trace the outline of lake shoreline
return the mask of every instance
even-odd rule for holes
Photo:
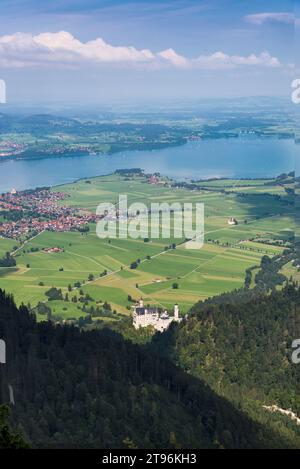
[[[156,150],[133,150],[113,154],[89,155],[33,159],[11,159],[4,161],[0,161],[0,192],[7,192],[14,188],[18,190],[33,189],[39,187],[54,187],[75,182],[80,180],[113,174],[117,169],[141,168],[147,173],[159,172],[163,175],[178,181],[204,180],[215,179],[271,179],[284,172],[288,173],[295,169],[295,163],[293,158],[294,146],[294,140],[265,138],[259,139],[252,138],[230,139],[201,140],[190,142],[179,146]]]

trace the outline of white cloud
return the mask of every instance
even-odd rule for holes
[[[289,24],[294,24],[295,20],[295,18],[294,14],[286,12],[268,12],[264,13],[261,13],[248,15],[244,18],[249,22],[253,24],[260,25],[261,25],[267,22],[273,22]]]
[[[188,58],[180,55],[172,48],[156,53],[148,49],[138,49],[134,47],[120,46],[112,46],[100,38],[83,43],[67,32],[62,31],[57,33],[44,33],[34,36],[30,34],[18,33],[12,35],[0,36],[0,67],[34,67],[49,66],[74,67],[87,64],[103,64],[132,67],[155,68],[164,68],[168,67],[180,69],[218,69],[250,66],[279,67],[280,63],[276,57],[272,57],[267,51],[257,55],[253,54],[246,56],[229,55],[222,52],[216,52],[210,55],[201,55],[196,58]]]
[[[155,59],[150,50],[138,50],[133,47],[115,47],[106,43],[100,38],[89,42],[83,43],[73,37],[70,33],[62,31],[57,33],[45,33],[34,36],[30,34],[19,33],[9,36],[4,36],[0,37],[0,62],[3,66],[7,65],[18,66],[34,65],[52,63],[62,63],[72,65],[85,61],[90,62],[115,63],[146,62]]]
[[[194,67],[211,69],[226,68],[233,68],[239,66],[256,66],[279,67],[280,63],[276,57],[272,57],[268,52],[264,52],[259,55],[252,54],[248,56],[228,55],[222,52],[217,52],[209,56],[201,56],[197,59],[193,60]]]
[[[157,55],[171,64],[175,66],[182,67],[187,67],[189,62],[186,58],[178,54],[172,49],[168,49],[166,50],[161,52],[157,54]]]

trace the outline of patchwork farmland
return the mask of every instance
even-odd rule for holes
[[[29,304],[33,309],[39,302],[49,307],[54,315],[63,319],[77,319],[85,315],[87,308],[101,308],[108,303],[112,312],[110,319],[115,320],[121,315],[128,315],[133,302],[143,296],[146,303],[164,308],[171,308],[175,302],[179,303],[183,314],[199,300],[242,287],[244,283],[246,269],[260,265],[262,256],[279,254],[293,237],[292,208],[283,196],[278,196],[283,187],[275,181],[252,181],[247,185],[245,181],[236,181],[233,191],[228,180],[202,184],[196,189],[178,187],[168,180],[159,185],[149,184],[144,176],[128,177],[113,175],[78,182],[52,189],[70,195],[62,203],[95,213],[96,207],[103,202],[118,203],[119,194],[127,194],[129,203],[142,202],[148,206],[154,202],[205,203],[205,244],[201,250],[186,250],[185,239],[174,239],[174,232],[170,239],[99,239],[96,234],[96,224],[90,224],[88,232],[44,232],[20,247],[15,254],[16,267],[0,268],[1,287],[15,295],[17,303]],[[0,254],[15,250],[17,242],[0,238]],[[62,290],[62,298],[50,301],[45,294],[53,287]],[[229,226],[227,220],[233,216],[237,221],[237,225]],[[57,252],[45,252],[53,247],[59,248]]]

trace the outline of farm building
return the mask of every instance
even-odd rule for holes
[[[176,303],[174,306],[174,315],[171,317],[167,311],[162,312],[161,314],[157,308],[148,308],[144,306],[144,301],[141,299],[133,308],[133,325],[137,330],[141,327],[153,326],[155,330],[162,332],[166,330],[173,321],[178,322],[182,320],[179,316],[179,307]]]

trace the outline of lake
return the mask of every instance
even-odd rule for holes
[[[295,170],[295,146],[293,140],[270,138],[241,137],[243,138],[220,139],[189,142],[182,146],[150,151],[128,151],[112,155],[57,157],[42,159],[13,159],[0,162],[0,192],[10,191],[14,186],[18,191],[39,186],[52,186],[70,182],[81,178],[109,174],[117,169],[132,168],[141,168],[150,173],[157,172],[178,179],[222,177],[231,178],[259,178],[272,177],[284,172],[289,172]]]

